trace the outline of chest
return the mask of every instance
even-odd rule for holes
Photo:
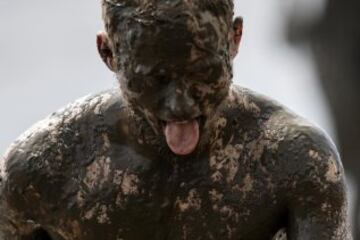
[[[271,181],[268,179],[257,178],[257,175],[247,171],[247,168],[239,168],[235,174],[231,176],[231,180],[228,174],[233,174],[226,168],[214,168],[211,164],[211,159],[207,159],[207,163],[204,162],[195,168],[186,170],[180,179],[173,204],[172,219],[172,230],[170,233],[171,239],[270,239],[276,230],[283,224],[282,219],[283,212],[282,201],[279,197],[275,188],[271,186]]]
[[[261,167],[257,165],[246,165],[246,161],[239,154],[237,149],[226,149],[224,154],[217,152],[199,158],[187,159],[178,165],[166,164],[160,158],[155,161],[126,148],[112,150],[108,155],[102,155],[85,168],[80,170],[79,187],[73,200],[77,203],[73,209],[71,222],[77,224],[70,224],[65,231],[77,232],[78,239],[182,239],[268,239],[280,223],[273,219],[281,219],[281,209],[270,179],[260,178],[256,173]]]

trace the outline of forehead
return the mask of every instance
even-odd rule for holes
[[[113,4],[114,5],[121,6],[125,5],[142,6],[140,7],[151,5],[168,5],[174,7],[176,7],[182,4],[194,7],[198,6],[202,8],[220,8],[225,5],[227,5],[231,8],[233,8],[233,0],[103,0],[103,3]]]
[[[121,34],[121,32],[131,30],[135,28],[153,28],[152,31],[161,31],[164,26],[168,28],[186,29],[194,35],[200,35],[209,34],[209,31],[214,31],[219,37],[226,36],[232,25],[233,9],[233,0],[103,0],[103,17],[106,29],[111,34]]]
[[[188,63],[197,58],[204,56],[226,54],[227,48],[228,32],[231,26],[233,11],[232,0],[103,0],[104,19],[107,31],[118,49],[123,61],[140,63],[146,65],[157,65],[161,62],[166,62],[171,65],[176,65]]]
[[[104,17],[130,17],[136,13],[144,15],[148,13],[149,14],[164,15],[185,12],[191,15],[195,15],[199,14],[203,12],[208,12],[220,18],[225,18],[231,21],[233,13],[233,0],[102,0],[104,13]]]

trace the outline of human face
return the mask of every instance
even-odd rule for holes
[[[147,115],[155,128],[162,128],[168,142],[176,142],[180,140],[170,137],[176,134],[184,141],[184,134],[192,137],[187,149],[178,152],[188,153],[198,142],[200,128],[214,113],[219,105],[227,96],[232,76],[231,55],[233,31],[232,18],[232,6],[231,1],[224,0],[212,1],[205,0],[191,1],[179,0],[155,1],[124,1],[104,2],[104,18],[107,31],[106,40],[102,39],[100,44],[107,42],[111,57],[110,61],[102,56],[109,66],[116,74],[125,97],[134,108]]]

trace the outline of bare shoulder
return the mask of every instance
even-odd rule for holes
[[[274,111],[265,123],[264,127],[268,133],[271,139],[277,142],[277,154],[281,168],[288,176],[292,181],[291,185],[302,182],[313,183],[318,188],[326,188],[332,184],[335,185],[337,184],[344,185],[344,172],[338,151],[332,140],[325,131],[301,117],[282,107]]]
[[[283,209],[288,217],[287,232],[293,239],[301,239],[305,236],[318,236],[318,230],[322,229],[324,239],[351,239],[347,217],[347,197],[344,170],[337,150],[332,141],[323,130],[297,115],[278,103],[266,97],[243,88],[233,87],[224,114],[223,128],[221,132],[222,142],[230,143],[238,147],[238,158],[244,171],[243,176],[249,175],[246,182],[251,182],[250,187],[261,189],[256,193],[262,193],[264,198],[268,193],[273,200],[273,204]],[[233,162],[236,167],[237,162]]]
[[[344,172],[338,152],[333,142],[323,130],[289,110],[285,107],[269,98],[243,88],[236,87],[234,90],[237,101],[237,105],[244,109],[244,112],[251,116],[250,125],[258,129],[259,133],[257,139],[257,144],[264,145],[268,152],[271,151],[273,160],[282,174],[282,176],[290,180],[289,185],[294,186],[298,182],[306,181],[316,183],[320,186],[326,187],[330,184],[335,184],[344,185]]]
[[[83,131],[94,135],[94,130],[98,129],[100,131],[99,127],[104,127],[112,125],[114,121],[118,120],[120,116],[114,116],[115,112],[123,107],[121,96],[114,90],[109,90],[98,94],[86,96],[53,113],[44,119],[38,122],[26,131],[13,142],[4,155],[2,165],[3,171],[6,173],[18,164],[24,164],[39,156],[44,156],[51,153],[46,151],[55,151],[59,154],[66,154],[66,149],[70,149],[72,144],[76,144],[78,139]]]
[[[60,192],[65,196],[73,193],[63,193],[62,186],[74,184],[82,168],[91,162],[107,148],[111,130],[121,118],[121,110],[124,106],[122,99],[118,91],[114,89],[82,98],[49,116],[36,124],[18,138],[8,149],[1,161],[1,197],[4,203],[8,204],[17,209],[23,206],[22,213],[29,214],[49,212],[47,208],[52,208],[48,203],[55,203],[60,201],[58,197]],[[26,206],[39,206],[40,201],[44,203],[38,211],[34,211]],[[66,191],[71,191],[69,186]]]

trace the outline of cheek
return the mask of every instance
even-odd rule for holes
[[[129,81],[126,81],[125,83],[126,87],[129,91],[134,93],[135,94],[140,94],[144,93],[146,87],[143,81],[137,80],[133,80]]]
[[[200,105],[207,106],[214,106],[214,107],[220,103],[226,96],[229,88],[229,84],[227,80],[225,79],[219,79],[217,82],[213,83],[203,83],[194,85],[193,90],[192,90],[194,98]]]
[[[211,76],[207,76],[206,81],[199,81],[193,82],[192,90],[194,98],[198,101],[208,105],[216,105],[220,102],[226,97],[229,90],[229,87],[231,83],[231,75],[229,70],[223,65],[215,69],[211,72]]]
[[[129,73],[121,74],[122,73],[118,74],[118,79],[123,90],[124,90],[130,93],[130,94],[139,95],[146,93],[151,86],[145,81],[143,77],[137,76],[134,74]]]
[[[161,107],[161,103],[163,103],[162,99],[164,99],[158,90],[154,89],[155,88],[146,87],[141,93],[137,93],[130,91],[128,91],[128,95],[129,93],[132,100],[132,102],[136,104],[138,108],[147,109],[152,112],[154,112],[158,111]]]

